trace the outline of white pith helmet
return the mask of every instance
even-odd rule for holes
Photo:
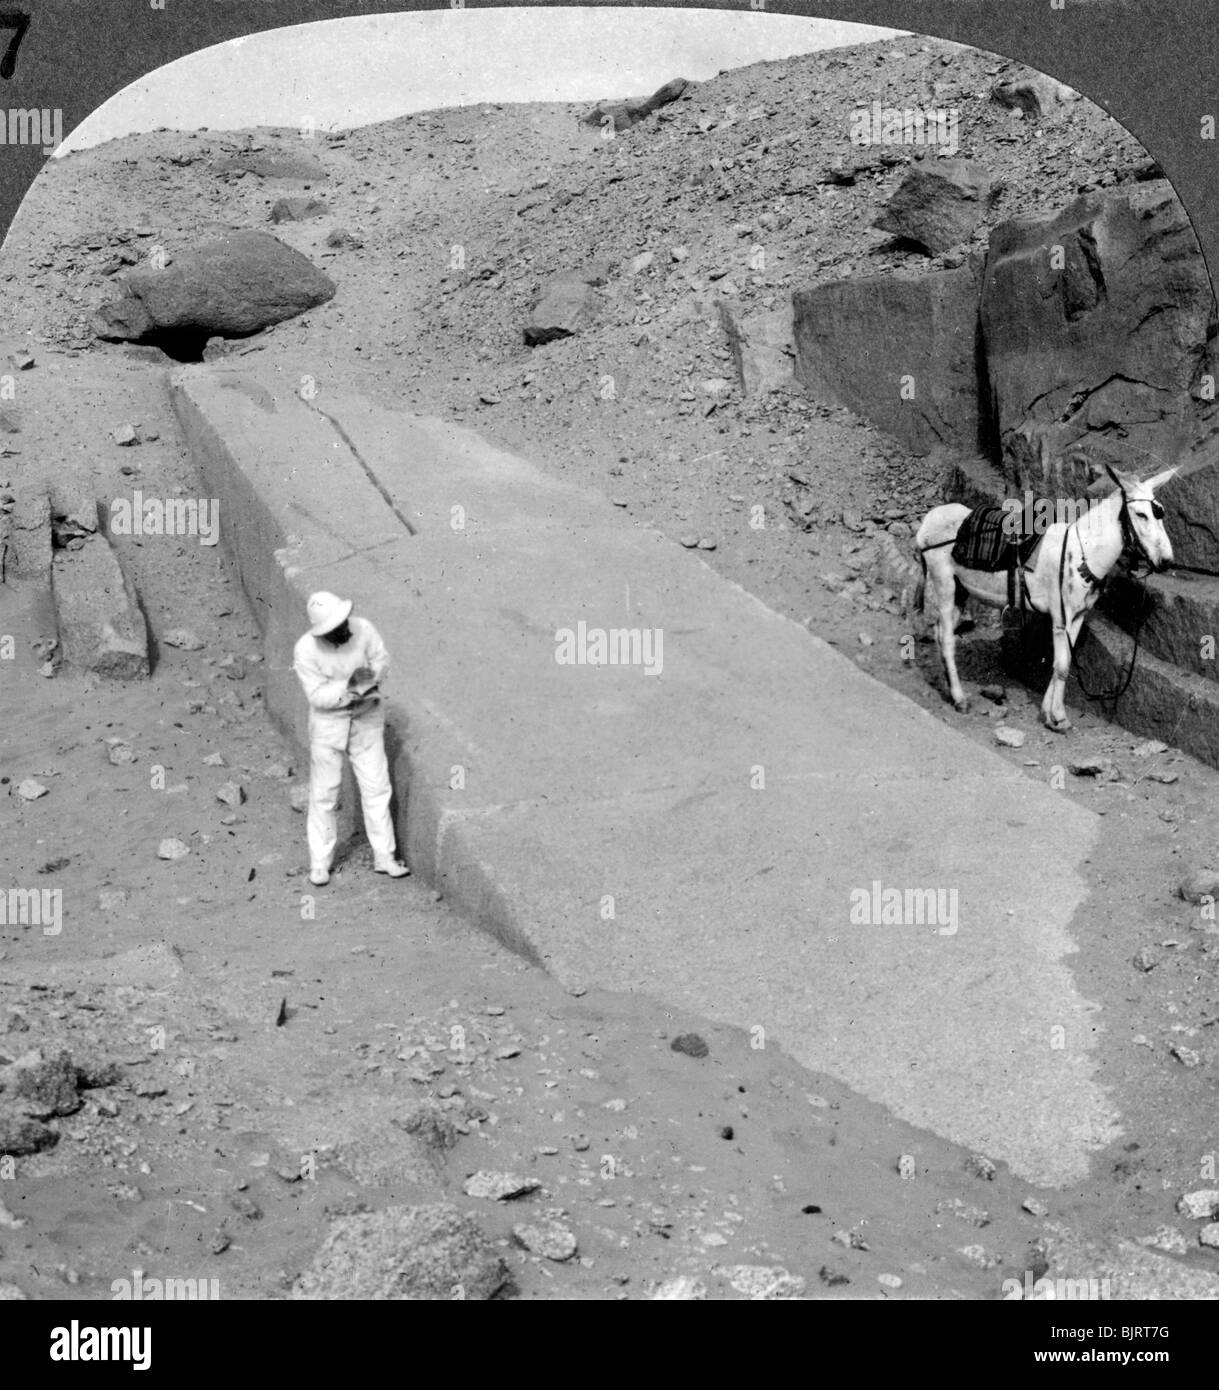
[[[320,591],[311,595],[307,602],[307,613],[311,624],[310,633],[314,636],[322,636],[338,628],[347,618],[353,609],[353,601],[341,599],[334,594],[327,591]]]

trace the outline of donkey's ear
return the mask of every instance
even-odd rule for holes
[[[1174,466],[1147,479],[1141,485],[1153,493],[1168,482],[1178,471],[1178,466]]]

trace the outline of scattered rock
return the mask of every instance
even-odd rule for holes
[[[53,547],[65,548],[72,544],[78,546],[97,532],[99,511],[96,499],[82,487],[62,478],[52,481],[49,495]]]
[[[1178,1228],[1161,1225],[1152,1235],[1139,1238],[1137,1243],[1142,1246],[1159,1250],[1171,1255],[1180,1256],[1186,1255],[1191,1248],[1188,1239]]]
[[[164,644],[168,646],[185,650],[201,650],[205,644],[192,630],[183,628],[175,628],[167,631],[163,634],[161,639]]]
[[[582,271],[574,271],[556,276],[549,281],[523,330],[525,344],[535,346],[574,335],[592,322],[599,301],[594,286],[605,283],[606,270],[602,264]]]
[[[1024,746],[1028,737],[1025,731],[1000,725],[994,729],[995,741],[1002,745],[1013,748],[1020,748]]]
[[[0,1153],[19,1157],[33,1154],[54,1146],[59,1140],[58,1133],[39,1121],[19,1112],[11,1106],[0,1105]]]
[[[980,1228],[990,1224],[990,1216],[988,1212],[972,1204],[967,1203],[956,1197],[938,1202],[935,1209],[937,1213],[948,1212],[970,1225]]]
[[[707,1291],[705,1283],[695,1275],[684,1275],[672,1278],[663,1282],[652,1295],[652,1300],[702,1301],[707,1299]]]
[[[583,117],[584,124],[619,131],[625,130],[681,97],[693,84],[683,78],[674,78],[664,84],[649,97],[641,99],[629,99],[621,102],[607,101],[600,102]]]
[[[1048,1214],[1048,1208],[1041,1202],[1037,1199],[1030,1197],[1022,1201],[1022,1210],[1038,1218],[1045,1218]]]
[[[189,846],[175,836],[162,839],[158,847],[158,857],[165,860],[176,860],[187,856],[190,852]]]
[[[394,1125],[436,1151],[444,1151],[455,1146],[458,1138],[458,1132],[447,1111],[434,1103],[423,1101],[415,1104],[391,1121]]]
[[[513,1235],[518,1244],[533,1253],[556,1262],[563,1262],[570,1259],[576,1254],[578,1246],[576,1236],[560,1223],[555,1221],[516,1224],[513,1228]]]
[[[48,794],[48,788],[33,778],[26,778],[17,786],[17,793],[23,800],[34,801]]]
[[[463,1190],[467,1196],[500,1201],[515,1199],[528,1194],[541,1187],[541,1179],[504,1172],[482,1170],[469,1177],[463,1184]]]
[[[1200,1053],[1182,1044],[1173,1044],[1169,1049],[1171,1055],[1184,1066],[1191,1069],[1202,1065],[1203,1058]]]
[[[843,1228],[833,1232],[832,1240],[846,1248],[866,1251],[870,1248],[862,1234],[857,1231]]]
[[[216,799],[231,807],[236,808],[242,805],[246,799],[246,794],[243,787],[235,781],[229,781],[222,784],[216,791]]]
[[[971,1263],[984,1270],[994,1268],[1000,1261],[980,1244],[972,1244],[959,1248],[958,1253]]]
[[[695,1033],[687,1033],[675,1037],[670,1045],[671,1050],[696,1058],[706,1057],[709,1053],[709,1047],[701,1036]]]
[[[1188,902],[1199,904],[1208,899],[1215,900],[1219,895],[1219,872],[1207,868],[1192,871],[1179,885],[1177,891],[1178,896]]]
[[[1143,946],[1135,955],[1132,962],[1135,968],[1144,973],[1150,972],[1158,963],[1158,959],[1154,951],[1149,947]]]
[[[1051,109],[1075,97],[1074,90],[1043,73],[1030,69],[1023,73],[997,82],[991,89],[991,98],[1002,107],[1020,112],[1025,119],[1040,121]]]
[[[1182,1195],[1177,1204],[1178,1213],[1192,1220],[1209,1220],[1219,1213],[1219,1189],[1200,1189]]]
[[[1199,1233],[1199,1243],[1206,1247],[1219,1249],[1219,1223],[1211,1222],[1203,1227]]]
[[[77,1092],[78,1074],[69,1052],[63,1051],[48,1059],[40,1052],[33,1050],[0,1072],[5,1087],[11,1090],[18,1108],[37,1121],[75,1113],[83,1103]]]
[[[1144,758],[1161,754],[1168,751],[1169,745],[1158,740],[1145,740],[1132,749],[1132,756]]]
[[[1109,760],[1097,757],[1084,757],[1068,763],[1069,772],[1078,777],[1097,777],[1102,776],[1108,772],[1112,765]]]
[[[978,1153],[968,1155],[964,1163],[964,1170],[971,1175],[986,1181],[992,1181],[996,1173],[996,1165],[985,1155]]]
[[[509,1268],[474,1221],[449,1203],[389,1207],[382,1211],[342,1217],[333,1222],[322,1247],[293,1290],[292,1298],[314,1300],[488,1300],[504,1289],[510,1280]]]
[[[269,216],[271,221],[277,224],[287,221],[300,221],[326,214],[327,206],[323,200],[311,197],[280,198],[272,205]]]
[[[981,165],[963,160],[925,161],[909,170],[873,225],[921,247],[931,256],[936,256],[969,239],[983,217],[993,186],[990,174]]]
[[[793,1275],[783,1268],[757,1265],[722,1266],[717,1272],[725,1278],[733,1289],[756,1301],[776,1301],[802,1298],[806,1287],[805,1280],[799,1276]]]

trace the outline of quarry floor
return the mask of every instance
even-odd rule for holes
[[[1139,759],[1132,736],[1085,711],[1066,741],[1036,728],[1037,693],[1008,683],[1002,722],[1028,731],[1025,747],[999,753],[1039,780],[1075,757],[1110,757],[1116,778],[1065,778],[1061,793],[1102,818],[1086,868],[1088,894],[1070,924],[1080,951],[1068,960],[1081,996],[1099,1004],[1098,1080],[1113,1095],[1123,1131],[1078,1184],[1037,1191],[1001,1166],[989,1182],[966,1170],[967,1152],[773,1050],[752,1051],[740,1031],[671,1008],[662,981],[643,994],[572,993],[483,936],[418,883],[375,879],[359,846],[339,875],[344,917],[303,922],[296,909],[304,867],[303,824],[270,766],[300,763],[266,719],[259,693],[257,624],[213,551],[187,538],[171,550],[120,539],[155,633],[189,626],[206,644],[193,653],[161,646],[153,678],[137,688],[40,675],[27,662],[5,680],[3,832],[12,881],[62,886],[67,912],[59,938],[7,925],[0,938],[7,1057],[35,1046],[117,1058],[149,1069],[151,1095],[117,1092],[115,1116],[86,1104],[51,1153],[25,1160],[0,1195],[18,1225],[0,1231],[0,1275],[32,1297],[103,1298],[131,1269],[222,1278],[222,1296],[282,1297],[337,1211],[455,1191],[478,1167],[535,1171],[580,1241],[580,1260],[558,1266],[512,1248],[507,1236],[519,1212],[458,1197],[504,1245],[524,1298],[640,1297],[678,1273],[706,1278],[711,1297],[740,1297],[723,1270],[743,1263],[781,1266],[806,1279],[809,1297],[997,1298],[1003,1277],[1027,1269],[1042,1221],[1020,1207],[1033,1194],[1056,1219],[1085,1232],[1136,1239],[1173,1224],[1176,1196],[1197,1186],[1215,1148],[1207,1066],[1185,1067],[1169,1050],[1179,1042],[1211,1059],[1215,1008],[1213,927],[1172,893],[1185,871],[1212,856],[1215,772],[1171,753]],[[4,464],[9,482],[37,478],[42,459],[63,460],[100,495],[200,493],[156,365],[117,352],[81,359],[40,352],[33,417]],[[816,579],[860,538],[832,525],[812,539],[776,529],[760,546],[723,526],[725,477],[683,493],[683,526],[717,533],[712,564],[961,732],[960,751],[992,742],[1000,707],[982,699],[969,717],[946,708],[928,644],[904,663],[900,616],[836,594]],[[408,1049],[434,1045],[456,1018],[489,1035],[478,1091],[488,1115],[433,1172],[406,1171],[383,1116],[418,1092]],[[318,1115],[326,1115],[341,1159],[308,1186],[274,1176]],[[238,823],[222,826],[206,755],[248,770],[249,797]],[[832,497],[852,426],[825,418],[825,451],[808,448],[813,486]],[[965,680],[1002,682],[986,630],[966,642]],[[167,833],[207,836],[207,852],[170,865],[156,858],[156,842]],[[145,442],[126,449],[98,436],[98,422],[137,423]],[[694,1030],[709,1042],[704,1060],[670,1051],[672,1037]],[[117,769],[106,760],[104,738],[126,737],[139,761]],[[11,794],[16,782],[38,773],[51,794],[27,805]],[[22,632],[19,596],[6,595],[5,631]],[[165,1053],[149,1053],[148,1029],[170,1034]],[[1196,1247],[1182,1262],[1200,1272],[1214,1263]],[[244,677],[217,665],[230,652],[246,661]],[[919,1164],[913,1183],[896,1173],[903,1153]],[[834,1241],[834,1232],[857,1232],[867,1250]],[[166,791],[149,785],[152,764],[166,768]],[[634,482],[624,475],[613,486],[630,504]],[[213,1254],[213,1234],[223,1225],[231,1244]],[[1038,866],[1012,863],[1015,885]]]

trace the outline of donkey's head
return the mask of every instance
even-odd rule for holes
[[[1136,562],[1142,561],[1153,571],[1159,571],[1173,562],[1173,548],[1163,523],[1165,514],[1163,506],[1155,498],[1155,492],[1175,474],[1176,468],[1166,470],[1144,481],[1106,465],[1107,471],[1122,494],[1121,522],[1125,547],[1131,551]]]

